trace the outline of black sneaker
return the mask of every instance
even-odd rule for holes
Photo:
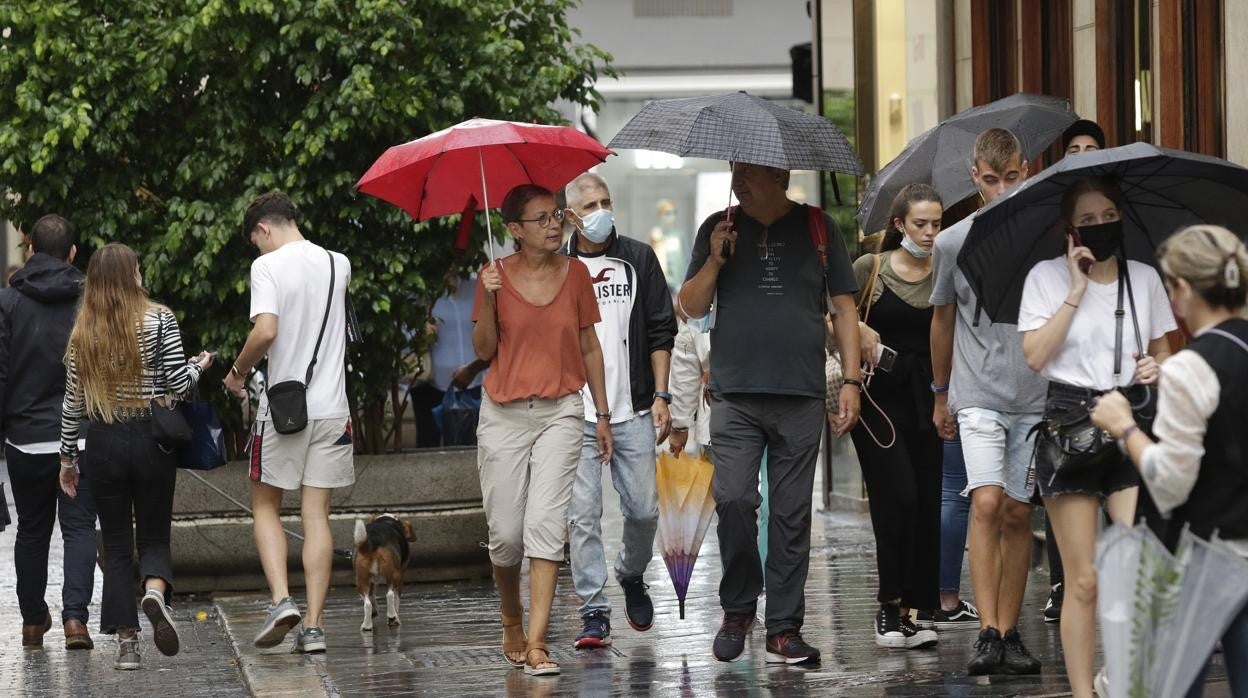
[[[1000,633],[996,628],[989,627],[980,631],[974,646],[975,655],[968,664],[967,671],[970,676],[988,675],[999,672],[1002,667],[1005,652]]]
[[[718,661],[730,662],[736,660],[744,652],[745,640],[755,621],[754,614],[731,614],[725,613],[723,621],[713,643],[713,655]]]
[[[934,647],[938,642],[938,636],[935,630],[931,629],[922,629],[916,626],[908,614],[900,616],[900,625],[907,630],[913,633],[912,644],[910,648],[923,649]]]
[[[1030,654],[1022,642],[1021,637],[1016,628],[1007,631],[1003,637],[1004,657],[1000,671],[1002,673],[1014,675],[1024,675],[1039,674],[1041,670],[1041,662]]]
[[[799,632],[791,630],[772,635],[767,638],[766,651],[766,663],[773,664],[788,664],[792,665],[818,662],[820,658],[820,651],[805,642]]]
[[[914,621],[914,625],[919,629],[926,630],[930,630],[935,629],[935,625],[933,616],[934,612],[930,610],[921,610],[916,612]]]
[[[582,615],[583,630],[574,643],[575,649],[586,649],[603,648],[611,645],[609,616],[605,612],[598,610]]]
[[[1051,587],[1051,592],[1043,611],[1043,618],[1045,623],[1053,623],[1060,622],[1061,611],[1064,597],[1064,586],[1062,581]]]
[[[651,628],[654,614],[653,604],[647,592],[648,587],[640,576],[632,579],[618,579],[619,584],[623,590],[625,595],[626,618],[631,628],[636,631],[645,632]]]
[[[957,607],[951,611],[946,611],[937,608],[932,615],[934,626],[938,630],[979,629],[980,625],[980,617],[977,608],[964,600],[960,600]]]
[[[918,630],[909,620],[908,616],[903,618],[898,607],[891,604],[883,604],[876,615],[875,630],[875,644],[880,647],[908,649],[934,646],[937,640],[935,630]]]

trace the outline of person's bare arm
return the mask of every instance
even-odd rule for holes
[[[279,320],[276,315],[269,313],[261,313],[254,319],[252,328],[243,348],[233,363],[223,382],[228,393],[237,397],[246,397],[245,385],[247,376],[255,366],[268,352],[277,336]]]
[[[844,379],[861,381],[860,339],[858,335],[859,327],[857,312],[852,294],[841,294],[831,297],[831,303],[835,313],[832,322],[840,354]],[[860,413],[861,387],[845,383],[840,392],[833,430],[835,435],[839,437],[847,433],[855,426]]]
[[[605,387],[605,372],[603,356],[594,326],[590,325],[580,330],[579,340],[587,382],[596,411],[600,414],[609,414],[609,407]],[[613,452],[613,437],[609,418],[599,417],[596,422],[597,439],[599,451],[598,455],[603,463],[610,463]]]
[[[950,382],[956,315],[956,304],[934,305],[929,341],[932,364],[933,382],[943,390],[935,394],[935,402],[932,421],[942,439],[951,440],[956,436],[956,422],[948,410],[947,391]]]
[[[698,318],[705,316],[709,312],[716,288],[720,270],[729,258],[723,255],[723,242],[728,241],[730,250],[735,250],[736,232],[731,230],[729,222],[721,220],[712,231],[709,242],[710,253],[700,270],[682,285],[678,297],[681,308],[689,317]]]
[[[481,361],[490,362],[497,352],[498,342],[497,311],[497,292],[502,286],[502,275],[496,268],[498,261],[484,268],[480,274],[480,281],[484,287],[483,304],[473,331],[472,339],[474,350]]]

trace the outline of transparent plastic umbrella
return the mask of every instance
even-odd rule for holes
[[[1116,524],[1103,531],[1097,542],[1096,561],[1098,588],[1097,607],[1101,625],[1101,638],[1111,698],[1153,695],[1147,692],[1151,669],[1157,659],[1161,632],[1174,614],[1179,588],[1180,567],[1178,562],[1146,526],[1127,528]]]
[[[1215,537],[1207,542],[1185,529],[1180,539],[1177,555],[1182,572],[1176,607],[1171,621],[1158,631],[1158,645],[1147,696],[1177,696],[1185,694],[1199,672],[1207,663],[1217,642],[1248,598],[1248,561],[1231,551]]]
[[[682,453],[676,458],[665,451],[658,457],[656,468],[659,508],[658,535],[661,553],[676,591],[681,619],[685,619],[685,602],[695,563],[715,509],[715,503],[711,493],[711,485],[714,469],[709,461]]]

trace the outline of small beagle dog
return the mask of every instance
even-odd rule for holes
[[[364,619],[360,628],[361,632],[370,632],[373,628],[372,620],[378,613],[373,593],[376,582],[384,581],[387,586],[387,620],[390,627],[399,627],[399,599],[403,585],[403,575],[409,560],[409,542],[416,540],[414,530],[410,523],[392,514],[384,513],[376,516],[366,525],[362,519],[357,519],[354,530],[355,553],[353,558],[357,591],[363,600],[364,608]]]

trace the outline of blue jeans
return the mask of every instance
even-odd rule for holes
[[[651,415],[645,414],[612,426],[614,451],[610,467],[614,487],[619,495],[623,522],[622,547],[615,563],[616,579],[641,578],[653,554],[653,547],[658,521],[655,431]],[[594,423],[585,423],[581,458],[576,475],[568,515],[571,567],[575,589],[582,603],[579,609],[581,615],[594,611],[610,612],[610,605],[604,593],[607,572],[601,522],[603,512],[602,465],[597,456],[596,430]]]
[[[941,592],[958,592],[960,586],[962,566],[967,538],[970,504],[970,498],[962,494],[968,483],[961,440],[945,441],[943,451],[943,466],[939,587]]]
[[[1234,619],[1222,637],[1223,659],[1232,696],[1248,696],[1248,605],[1245,605]],[[1201,671],[1187,695],[1190,698],[1198,698],[1203,694],[1205,677],[1207,666]]]

